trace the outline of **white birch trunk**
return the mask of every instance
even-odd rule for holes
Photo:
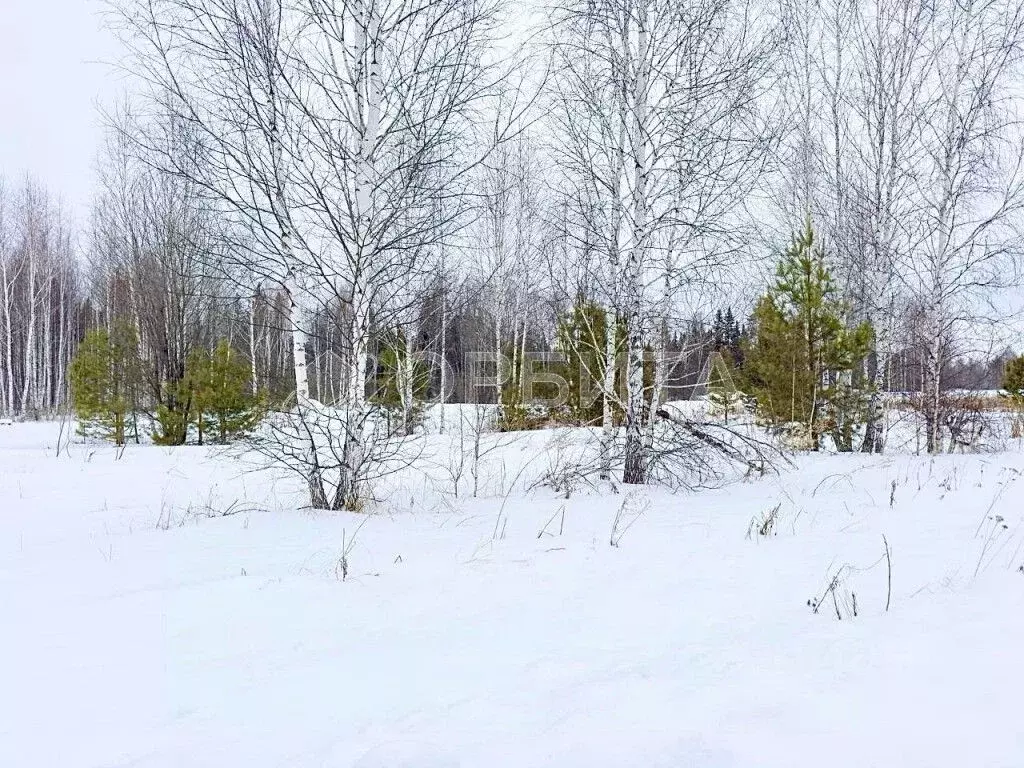
[[[30,395],[33,391],[36,348],[37,299],[36,294],[36,262],[37,232],[31,231],[27,239],[27,245],[29,269],[27,282],[29,317],[24,346],[23,375],[20,405],[20,413],[26,414]]]
[[[0,270],[2,270],[3,307],[5,322],[5,354],[6,388],[4,393],[5,399],[5,413],[9,416],[13,416],[14,410],[14,341],[11,308],[12,303],[11,282],[7,264],[5,260],[0,260]]]
[[[380,114],[382,94],[377,48],[379,33],[379,18],[375,0],[364,0],[355,24],[354,43],[358,64],[355,74],[356,104],[362,120],[354,176],[355,237],[352,281],[349,374],[347,401],[346,431],[342,472],[334,503],[335,508],[356,508],[361,496],[360,475],[364,454],[363,423],[367,405],[365,392],[368,364],[370,307],[371,296],[367,278],[369,260],[373,257],[371,226],[374,220],[372,187],[374,183],[374,152],[380,128]]]
[[[520,340],[519,357],[519,380],[520,398],[525,406],[525,394],[527,373],[526,362],[527,331],[528,325],[528,321],[524,319],[522,327],[522,332]]]
[[[446,427],[446,417],[445,412],[446,408],[447,370],[446,356],[447,350],[447,311],[446,290],[442,287],[441,298],[440,349],[440,390],[439,403],[440,407],[439,424],[439,433],[444,435]]]
[[[55,375],[55,405],[63,405],[66,397],[65,388],[65,378],[68,362],[66,351],[68,334],[67,291],[67,267],[63,267],[60,273],[58,299],[58,329],[57,352],[57,363]]]
[[[645,449],[650,456],[654,446],[655,414],[664,402],[668,375],[666,364],[669,320],[671,301],[671,282],[672,266],[667,264],[663,277],[662,294],[657,315],[658,331],[655,337],[653,355],[654,376],[648,417],[645,432]],[[728,414],[728,404],[726,404],[726,414]]]
[[[355,43],[362,65],[357,75],[357,86],[360,90],[365,111],[355,175],[355,199],[357,226],[356,260],[354,266],[352,298],[351,355],[352,372],[349,383],[348,401],[350,408],[361,410],[366,406],[365,385],[367,373],[370,300],[365,264],[371,257],[369,250],[370,229],[373,219],[372,187],[374,182],[374,150],[380,128],[380,114],[382,93],[380,68],[377,59],[377,40],[379,33],[379,20],[375,0],[366,0],[364,23],[356,23]]]
[[[292,330],[292,363],[295,376],[296,392],[296,401],[301,409],[310,407],[312,400],[310,392],[306,355],[307,335],[303,327],[306,320],[304,312],[297,299],[298,289],[293,282],[288,292],[290,300],[290,323]]]
[[[600,461],[600,478],[607,480],[611,478],[611,452],[614,441],[614,415],[613,408],[618,355],[617,344],[617,330],[618,318],[614,307],[607,307],[605,311],[605,326],[606,330],[602,390],[602,447]]]
[[[618,394],[615,390],[619,355],[617,334],[618,330],[621,270],[620,255],[621,232],[623,222],[622,181],[625,170],[625,153],[627,116],[624,104],[620,110],[620,122],[611,189],[612,219],[609,235],[608,266],[610,296],[605,311],[605,347],[602,389],[602,440],[599,475],[600,479],[609,480],[611,476],[611,457],[615,434],[614,423],[614,404],[618,399]]]
[[[403,417],[403,429],[407,435],[413,432],[413,414],[415,403],[415,382],[416,372],[415,341],[418,335],[418,329],[414,326],[405,329],[403,352],[399,367],[401,372],[400,381],[400,394]]]
[[[42,361],[40,386],[37,390],[40,400],[39,404],[48,411],[53,407],[53,355],[54,351],[53,340],[53,274],[48,274],[46,280],[45,303],[45,311],[43,319],[43,329],[40,353]],[[53,260],[49,262],[52,269]]]
[[[501,341],[502,329],[500,310],[500,302],[495,297],[494,318],[494,339],[495,365],[495,379],[496,401],[499,411],[503,404],[503,375],[504,371]]]
[[[649,51],[648,13],[646,0],[639,0],[636,5],[636,24],[637,52],[631,86],[631,120],[629,128],[629,144],[633,166],[630,214],[631,242],[626,264],[624,284],[627,330],[627,397],[625,423],[626,432],[623,483],[640,484],[646,481],[647,464],[642,433],[643,425],[643,340],[642,273],[647,248],[648,124]]]
[[[249,339],[250,361],[251,391],[254,396],[257,395],[259,387],[258,383],[257,346],[256,321],[257,303],[259,294],[258,291],[254,293],[250,303],[249,322]]]

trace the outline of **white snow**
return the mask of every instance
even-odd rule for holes
[[[515,492],[497,464],[488,470],[487,498],[453,498],[438,473],[392,493],[371,515],[308,512],[293,480],[254,471],[213,449],[130,446],[119,459],[111,447],[78,444],[56,457],[57,426],[17,423],[0,430],[0,764],[14,768],[207,767],[667,766],[700,768],[889,766],[1019,768],[1024,764],[1024,661],[1024,553],[1023,454],[919,457],[803,456],[784,474],[690,494],[643,487],[629,507],[644,510],[612,548],[609,539],[624,495],[557,497],[549,491]],[[537,434],[502,444],[497,462],[519,467],[545,447]],[[816,615],[808,605],[841,568],[840,621],[829,596]],[[777,536],[746,538],[750,523],[779,504]],[[891,607],[885,611],[888,578],[882,535],[892,550]],[[348,579],[339,579],[343,541],[350,544]],[[859,616],[847,616],[855,592]]]

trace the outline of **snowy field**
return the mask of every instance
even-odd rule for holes
[[[544,488],[525,493],[503,478],[503,468],[529,466],[546,436],[511,437],[494,449],[481,499],[455,494],[435,474],[385,498],[371,515],[308,512],[293,480],[254,471],[212,448],[129,447],[120,458],[111,447],[75,444],[56,456],[56,425],[0,425],[0,761],[4,768],[182,767],[251,768],[492,766],[734,768],[910,767],[1017,768],[1024,765],[1024,502],[1024,453],[928,457],[801,456],[783,474],[690,494],[647,488],[628,494],[563,498]],[[771,536],[755,529],[777,507]]]

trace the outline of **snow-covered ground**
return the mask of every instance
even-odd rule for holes
[[[0,766],[7,768],[156,766],[428,768],[442,766],[890,767],[1017,768],[1024,765],[1024,502],[1024,454],[917,457],[804,456],[782,474],[691,494],[646,488],[627,494],[557,496],[544,488],[523,495],[500,468],[526,466],[544,447],[541,436],[508,437],[491,453],[484,498],[453,497],[441,473],[389,495],[371,515],[308,512],[293,480],[253,471],[213,449],[129,447],[120,458],[111,447],[76,444],[56,456],[56,425],[0,425]],[[761,536],[751,527],[778,506],[774,535]],[[891,547],[891,579],[883,537]]]

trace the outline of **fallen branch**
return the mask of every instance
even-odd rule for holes
[[[657,416],[679,428],[690,436],[714,450],[729,460],[746,467],[748,471],[763,475],[772,468],[772,458],[789,462],[779,449],[767,442],[755,439],[727,426],[697,422],[677,416],[664,409],[660,409],[655,412]],[[728,436],[727,440],[712,434],[710,428],[723,432]],[[754,455],[749,455],[746,450]]]

